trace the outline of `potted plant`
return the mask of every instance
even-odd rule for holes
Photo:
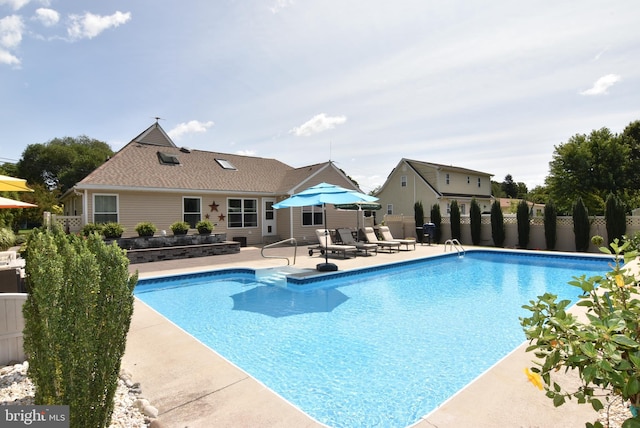
[[[173,223],[170,227],[174,235],[186,235],[190,227],[190,224],[184,221],[178,221]]]
[[[204,234],[209,234],[213,231],[214,227],[212,223],[208,220],[200,220],[196,225],[196,229],[197,229],[199,234],[206,235]]]
[[[153,223],[149,222],[142,222],[137,224],[135,229],[138,234],[138,236],[143,237],[150,237],[154,235],[157,229],[155,225]]]
[[[422,202],[419,201],[414,203],[414,215],[416,231],[417,242],[422,243],[424,238],[424,232],[423,228],[424,222],[424,210]]]
[[[110,222],[103,225],[102,229],[102,233],[106,239],[116,239],[121,237],[124,232],[124,228],[118,223],[114,222]]]
[[[589,403],[596,410],[604,409],[604,405],[599,397],[605,395],[608,402],[611,396],[619,396],[629,405],[630,415],[622,427],[636,427],[640,405],[640,309],[639,286],[632,271],[621,266],[623,260],[625,264],[638,257],[637,250],[629,251],[630,241],[619,246],[617,238],[610,246],[613,251],[601,246],[601,251],[615,256],[615,264],[610,272],[604,276],[576,277],[569,284],[581,289],[582,293],[576,306],[587,308],[584,322],[567,310],[570,300],[557,301],[557,295],[546,293],[522,308],[532,312],[531,316],[520,320],[530,345],[526,351],[535,353],[537,360],[534,367],[525,369],[528,379],[551,398],[556,407],[565,403],[566,399],[576,398],[579,403]],[[560,370],[577,372],[581,384],[564,389],[560,384],[554,373]],[[596,424],[586,424],[590,426],[603,426]]]

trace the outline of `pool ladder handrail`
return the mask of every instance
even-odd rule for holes
[[[264,250],[270,248],[289,242],[293,243],[294,247],[293,264],[295,265],[296,258],[297,252],[297,240],[294,238],[290,238],[283,240],[263,246],[261,250],[261,256],[264,258],[270,258],[283,259],[287,260],[287,265],[291,264],[288,257],[280,256],[269,256],[264,254]]]
[[[458,256],[464,256],[465,254],[465,250],[464,248],[458,240],[454,238],[455,239],[449,239],[445,241],[444,246],[444,250],[446,253],[447,249],[447,245],[450,245],[452,250],[454,249],[458,252]]]

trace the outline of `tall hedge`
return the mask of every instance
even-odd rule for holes
[[[518,244],[519,248],[527,249],[530,237],[530,225],[529,206],[527,202],[523,199],[518,203],[517,208],[516,214],[518,234]]]
[[[52,231],[34,230],[27,242],[26,261],[27,285],[30,291],[23,309],[25,318],[24,347],[30,361],[28,374],[35,387],[35,405],[70,405],[70,427],[102,428],[109,425],[114,404],[113,399],[116,390],[121,360],[125,350],[126,338],[133,310],[133,290],[137,281],[137,275],[130,276],[128,270],[129,263],[123,251],[114,244],[107,246],[97,234],[82,237],[66,235],[58,229]]]
[[[588,216],[588,211],[581,197],[578,197],[573,206],[573,227],[576,251],[583,252],[588,251],[590,240],[590,222]]]
[[[440,205],[436,203],[437,204],[433,204],[430,210],[430,217],[431,223],[435,224],[435,236],[432,240],[432,242],[436,243],[440,242],[441,236],[442,218],[440,209]]]
[[[626,232],[626,209],[624,204],[620,198],[612,193],[610,193],[607,198],[605,204],[605,215],[608,243],[611,244],[616,239],[622,241],[622,237]]]
[[[550,201],[545,204],[544,211],[544,225],[546,248],[547,250],[551,250],[555,249],[556,242],[557,238],[557,210],[553,201]]]
[[[481,209],[477,201],[474,196],[471,201],[470,206],[470,222],[471,236],[473,245],[479,245],[481,240]]]
[[[460,241],[461,236],[460,225],[460,209],[457,201],[453,200],[450,205],[450,219],[451,235],[452,239],[456,239]]]
[[[495,247],[504,247],[504,243],[506,237],[504,221],[504,217],[501,209],[499,200],[496,199],[493,203],[491,207],[491,219],[492,237]]]

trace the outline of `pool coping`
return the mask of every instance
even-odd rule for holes
[[[165,427],[253,426],[272,427],[286,426],[315,427],[323,426],[255,379],[208,348],[137,299],[122,366],[142,385],[143,394],[159,411],[159,419]],[[522,369],[531,365],[532,355],[524,353],[524,343],[412,426],[413,428],[468,426],[480,427],[511,426],[584,426],[584,422],[596,420],[597,415],[590,406],[570,402],[558,408],[553,407],[553,403],[527,381]],[[146,278],[230,267],[260,268],[277,266],[281,261],[261,260],[259,251],[243,248],[240,257],[214,256],[179,264],[164,262],[131,266],[131,271],[140,270],[140,278]],[[336,263],[349,269],[427,257],[443,253],[443,246],[418,246],[416,251],[405,251],[388,255],[382,253],[348,263],[336,259]],[[312,269],[318,261],[317,257],[299,258],[299,265]],[[577,255],[573,253],[547,252],[556,255]],[[601,255],[579,254],[588,257],[601,257]],[[482,247],[483,251],[503,250]]]

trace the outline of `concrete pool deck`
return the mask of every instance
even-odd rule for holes
[[[161,426],[169,428],[250,427],[319,427],[323,426],[238,368],[208,348],[137,299],[122,366],[131,373],[135,382],[140,382],[143,394],[158,410]],[[531,365],[533,355],[524,353],[527,344],[523,344],[465,388],[413,425],[420,428],[477,427],[584,427],[586,422],[594,422],[598,414],[588,405],[579,405],[573,400],[556,409],[552,401],[541,391],[528,382],[523,370]],[[283,259],[263,259],[258,247],[245,247],[237,254],[130,265],[130,272],[138,271],[140,278],[177,274],[232,267],[266,268],[286,265]],[[359,257],[344,260],[339,257],[328,257],[342,271],[359,267],[383,264],[444,253],[443,245],[417,245],[415,250],[389,254],[382,252],[375,256]],[[311,257],[305,246],[299,247],[295,266],[312,270],[325,259],[316,252]],[[293,256],[293,247],[267,249],[266,254]],[[564,386],[576,379],[559,382]]]

